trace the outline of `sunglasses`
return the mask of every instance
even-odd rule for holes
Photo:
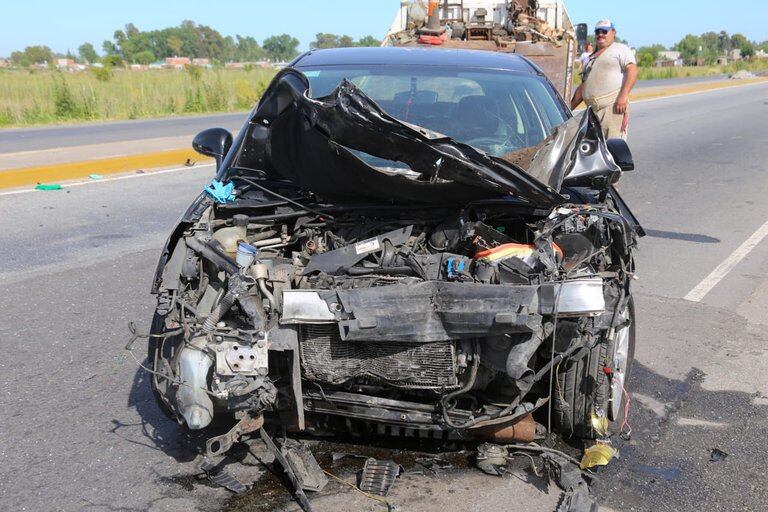
[[[596,29],[595,32],[596,35],[607,35],[609,32],[609,30],[603,29]]]

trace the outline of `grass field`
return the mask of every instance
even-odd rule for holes
[[[276,71],[263,69],[237,70],[192,68],[191,70],[154,70],[139,72],[116,70],[109,73],[88,72],[66,73],[52,71],[0,70],[0,127],[97,120],[132,119],[180,114],[218,112],[245,110],[252,107],[266,88]]]
[[[700,77],[734,73],[740,70],[745,70],[753,72],[768,71],[768,61],[764,60],[758,60],[749,62],[743,61],[736,62],[725,66],[692,66],[657,68],[640,68],[638,79],[642,80],[663,79],[690,77]]]

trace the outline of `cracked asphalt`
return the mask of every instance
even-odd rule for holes
[[[168,174],[91,184],[59,191],[0,196],[0,312],[0,343],[4,350],[0,363],[0,510],[195,511],[295,509],[274,477],[265,472],[254,454],[240,453],[232,471],[245,480],[264,476],[250,496],[236,498],[198,478],[192,440],[156,409],[144,374],[123,351],[129,320],[146,330],[153,309],[149,285],[159,251],[174,222],[212,174],[210,166]],[[593,490],[604,510],[668,511],[691,510],[764,510],[767,502],[768,362],[765,330],[768,325],[768,240],[763,240],[698,303],[682,298],[768,220],[768,83],[634,104],[629,136],[638,170],[625,176],[620,189],[651,235],[641,241],[636,288],[638,347],[630,387],[632,438],[621,447],[621,458],[602,470]],[[499,510],[553,510],[560,493],[524,471],[503,480],[487,476],[461,463],[463,455],[454,453],[452,467],[431,472],[410,463],[390,497],[404,511]],[[312,497],[319,510],[380,510],[384,508],[335,481],[322,496]],[[709,461],[713,447],[729,454],[719,461]],[[372,449],[347,439],[345,451]],[[349,481],[354,462],[336,468]]]

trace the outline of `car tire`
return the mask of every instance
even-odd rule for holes
[[[600,435],[593,429],[591,419],[594,410],[604,411],[609,421],[608,435],[616,434],[621,430],[625,417],[627,383],[630,377],[635,348],[635,308],[631,296],[623,313],[624,322],[620,323],[613,340],[606,341],[597,336],[598,342],[570,359],[560,368],[553,392],[553,429],[567,437],[576,437],[584,439],[594,439]],[[618,407],[612,407],[612,386],[612,378],[603,370],[610,367],[614,379],[618,378],[616,363],[624,361],[623,382],[619,387],[621,393]],[[616,350],[622,346],[625,350],[625,355],[621,357],[616,356]],[[623,343],[618,342],[625,336]]]
[[[165,317],[155,312],[150,329],[150,336],[148,340],[148,356],[147,354],[148,367],[155,372],[161,372],[163,369],[157,366],[158,359],[157,354],[161,347],[163,339],[154,335],[162,334],[166,331],[165,326]],[[162,395],[161,391],[157,388],[154,374],[148,374],[151,389],[156,402],[161,411],[170,419],[177,423],[178,418],[174,410]],[[166,342],[174,340],[170,337]]]

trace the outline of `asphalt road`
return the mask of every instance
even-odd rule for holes
[[[138,141],[157,138],[188,136],[190,140],[198,132],[211,127],[224,127],[233,132],[237,132],[245,121],[246,112],[197,116],[187,116],[140,120],[78,124],[66,126],[37,127],[0,130],[0,154],[94,145],[110,143]],[[686,77],[674,79],[639,81],[636,88],[641,89],[646,87],[686,85],[716,81],[721,81],[728,78],[722,75],[713,77]]]
[[[638,345],[631,383],[633,439],[621,447],[621,458],[602,470],[594,491],[604,509],[648,511],[763,510],[768,499],[768,445],[768,359],[765,330],[768,325],[768,240],[759,237],[768,220],[765,198],[768,191],[768,83],[634,104],[629,136],[638,170],[625,176],[620,189],[651,235],[641,241],[635,292],[638,311]],[[196,478],[195,456],[178,426],[164,418],[155,406],[142,371],[123,352],[129,320],[146,330],[153,307],[148,288],[160,247],[178,216],[213,173],[211,167],[87,184],[58,192],[0,193],[0,313],[1,369],[0,420],[0,510],[89,510],[214,511],[282,500],[279,487],[260,484],[250,497],[231,501],[228,493]],[[497,510],[552,510],[560,493],[532,475],[498,479],[456,465],[435,475],[410,467],[394,488],[391,500],[406,511]],[[315,498],[318,510],[382,510],[347,488],[331,483],[329,495]],[[243,478],[261,474],[257,462],[248,456],[234,471]],[[714,285],[700,302],[683,299],[703,281]],[[736,264],[719,280],[706,279],[723,261]],[[729,454],[724,460],[709,462],[713,447]],[[348,446],[344,451],[371,449]]]

